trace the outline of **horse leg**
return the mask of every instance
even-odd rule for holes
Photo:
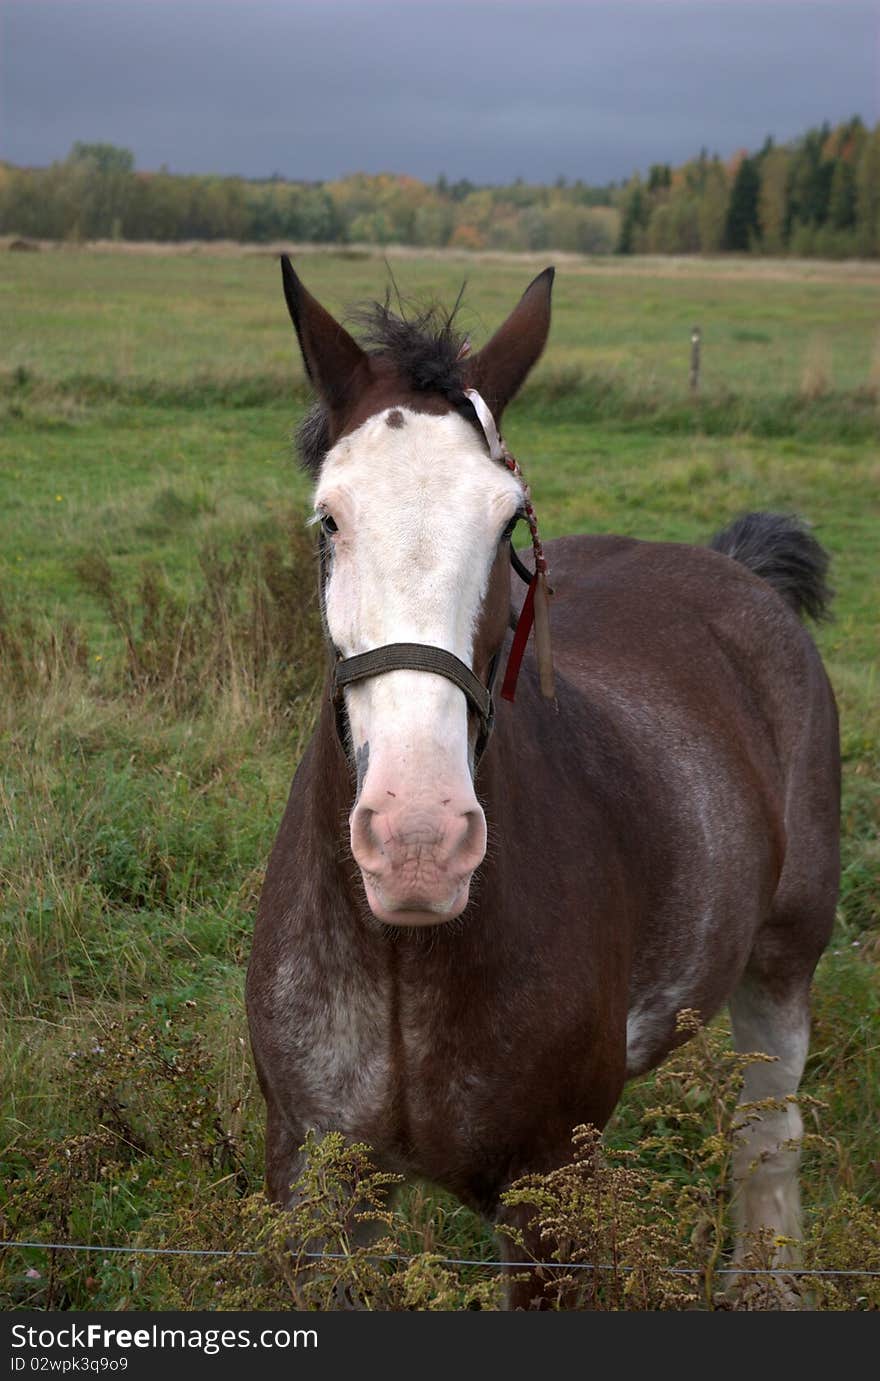
[[[501,1258],[514,1264],[503,1269],[507,1309],[532,1311],[536,1309],[554,1309],[559,1305],[558,1292],[553,1286],[553,1273],[533,1266],[532,1262],[546,1257],[547,1247],[530,1223],[535,1215],[533,1208],[518,1205],[500,1208],[495,1223]],[[516,1237],[507,1237],[507,1228],[513,1229]]]
[[[557,1308],[577,1308],[579,1302],[568,1292],[562,1291],[555,1285],[554,1277],[565,1273],[564,1269],[557,1271],[531,1265],[537,1260],[548,1259],[548,1253],[552,1248],[530,1224],[536,1214],[533,1207],[519,1205],[501,1207],[495,1221],[502,1260],[514,1264],[505,1268],[506,1308],[511,1311],[544,1311]],[[506,1229],[512,1229],[517,1239],[508,1237]]]
[[[794,1100],[805,1065],[809,1040],[809,980],[769,983],[748,971],[731,998],[730,1007],[735,1047],[739,1053],[760,1052],[772,1058],[746,1067],[735,1134],[733,1163],[736,1230],[735,1261],[743,1264],[762,1234],[773,1234],[772,1266],[783,1266],[795,1263],[802,1234],[798,1174],[803,1122]],[[768,1108],[749,1110],[745,1105],[772,1099]]]
[[[294,1207],[294,1198],[292,1187],[300,1175],[304,1162],[304,1155],[301,1148],[305,1140],[305,1131],[295,1132],[277,1109],[272,1101],[267,1098],[267,1118],[265,1144],[266,1186],[268,1196],[273,1203],[285,1208]]]
[[[571,1250],[578,1246],[578,1226],[573,1223],[567,1228],[559,1223],[559,1233],[541,1230],[539,1208],[532,1202],[505,1204],[499,1201],[494,1215],[502,1259],[512,1264],[506,1269],[508,1310],[588,1310],[608,1307],[609,1283],[612,1294],[616,1283],[606,1275],[571,1262]],[[589,1134],[575,1137],[562,1123],[549,1148],[528,1158],[528,1167],[520,1175],[548,1175],[547,1186],[559,1199],[563,1221],[572,1186],[592,1185],[602,1166],[602,1132],[621,1093],[624,1045],[621,1040],[618,1065],[601,1084],[597,1074],[596,1085],[602,1094],[588,1111]],[[515,1183],[521,1176],[513,1173],[508,1183]]]
[[[296,1213],[299,1200],[295,1185],[307,1160],[302,1147],[307,1133],[294,1132],[267,1099],[266,1160],[266,1185],[270,1199],[290,1212],[294,1220],[294,1231],[288,1241],[291,1254],[297,1256],[299,1245],[295,1233]],[[352,1252],[369,1248],[381,1234],[382,1223],[359,1221],[357,1215],[366,1206],[353,1197],[345,1223],[345,1236]],[[340,1279],[333,1288],[334,1307],[339,1310],[357,1310],[363,1308],[356,1286],[350,1281]],[[327,1243],[319,1238],[312,1238],[308,1247],[310,1255],[303,1263],[307,1279],[312,1258],[327,1249]],[[300,1286],[295,1280],[293,1286],[297,1307],[307,1307]],[[396,1186],[391,1185],[387,1192],[386,1205],[390,1207],[396,1194]],[[345,1260],[327,1263],[345,1273]],[[334,1252],[340,1251],[339,1242],[331,1244]],[[321,1263],[315,1259],[315,1266],[320,1267]],[[374,1153],[373,1162],[379,1168]]]

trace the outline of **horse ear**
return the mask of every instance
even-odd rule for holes
[[[508,318],[467,366],[467,383],[484,397],[497,423],[505,407],[515,395],[543,351],[550,326],[550,301],[555,268],[549,267],[533,280]]]
[[[287,255],[281,255],[284,295],[298,338],[307,374],[323,400],[331,410],[338,410],[351,400],[355,387],[356,376],[367,364],[368,356],[348,333],[306,289],[294,270]]]

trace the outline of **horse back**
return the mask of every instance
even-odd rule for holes
[[[657,1061],[673,1043],[675,1013],[690,1006],[708,1017],[723,1003],[761,945],[785,954],[789,966],[810,973],[827,941],[838,877],[839,754],[836,710],[830,686],[812,637],[772,586],[726,555],[692,546],[586,535],[547,543],[558,698],[555,713],[537,693],[532,672],[516,730],[517,743],[531,736],[542,744],[540,775],[566,783],[566,826],[583,876],[616,874],[628,906],[609,921],[610,930],[629,927],[629,1066],[632,1073]],[[588,884],[582,891],[584,913],[595,915]],[[571,789],[590,809],[583,826]]]

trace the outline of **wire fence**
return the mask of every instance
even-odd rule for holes
[[[621,1274],[632,1274],[644,1268],[630,1265],[579,1262],[486,1260],[463,1258],[438,1257],[431,1253],[412,1255],[401,1253],[359,1253],[361,1259],[407,1265],[430,1256],[438,1265],[450,1267],[470,1267],[494,1269],[615,1272]],[[238,1249],[231,1250],[134,1246],[130,1245],[53,1243],[26,1241],[0,1241],[0,1249],[36,1249],[55,1251],[128,1254],[154,1256],[237,1258],[258,1258],[263,1254],[259,1251]],[[713,1276],[747,1276],[797,1278],[847,1277],[852,1278],[880,1277],[880,1268],[832,1269],[790,1267],[769,1268],[731,1267],[712,1269]],[[666,1274],[681,1276],[702,1276],[706,1267],[659,1266],[651,1268]],[[300,1252],[297,1258],[315,1261],[336,1261],[349,1259],[350,1253]]]

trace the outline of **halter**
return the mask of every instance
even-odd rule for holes
[[[499,666],[499,653],[492,659],[487,685],[483,685],[471,668],[449,651],[435,646],[415,643],[391,643],[344,659],[329,637],[325,618],[325,631],[336,658],[332,668],[331,693],[340,743],[345,744],[343,721],[345,686],[391,671],[412,670],[440,674],[459,688],[477,715],[480,726],[474,757],[475,768],[493,730],[495,714],[493,692]],[[491,459],[503,463],[520,482],[524,498],[523,509],[531,533],[535,564],[534,573],[523,564],[510,543],[511,568],[529,586],[514,634],[501,692],[502,698],[514,702],[516,685],[529,633],[534,622],[540,685],[545,698],[554,699],[552,656],[550,647],[547,567],[530,492],[521,468],[502,441],[491,412],[481,395],[474,389],[464,389],[484,432]]]

